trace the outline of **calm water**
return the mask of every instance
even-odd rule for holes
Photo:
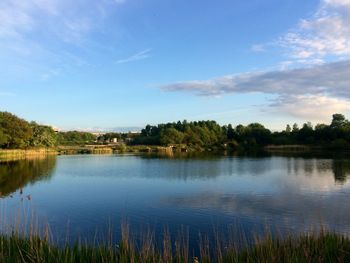
[[[22,222],[32,214],[41,222],[49,223],[52,234],[57,241],[72,240],[79,238],[93,240],[96,235],[104,236],[112,226],[115,237],[119,238],[121,221],[127,219],[135,233],[150,226],[157,234],[166,226],[174,236],[183,225],[188,229],[191,242],[197,241],[199,232],[210,234],[214,228],[225,229],[229,226],[238,227],[246,232],[258,231],[266,227],[277,229],[282,233],[296,233],[319,227],[321,223],[328,228],[343,233],[350,233],[350,183],[347,177],[350,173],[350,159],[344,158],[283,157],[273,156],[257,158],[245,157],[166,158],[129,155],[80,155],[76,156],[61,156],[42,159],[0,163],[1,220],[13,225],[12,218],[21,216]]]

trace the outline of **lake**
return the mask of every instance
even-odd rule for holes
[[[28,160],[12,161],[0,163],[1,220],[6,229],[20,221],[24,228],[28,227],[26,223],[34,220],[39,225],[48,223],[54,240],[58,242],[72,242],[80,238],[89,242],[106,236],[111,231],[116,242],[120,237],[120,226],[122,221],[127,221],[135,235],[150,228],[159,237],[166,227],[174,238],[180,229],[188,233],[190,243],[197,242],[199,233],[211,236],[214,231],[225,232],[229,228],[239,229],[249,238],[252,233],[260,233],[265,229],[282,234],[316,230],[322,226],[340,233],[350,233],[350,183],[347,177],[350,173],[350,158],[345,157],[309,156],[280,156],[268,155],[257,157],[243,156],[207,156],[167,158],[163,156],[135,155],[70,155]]]

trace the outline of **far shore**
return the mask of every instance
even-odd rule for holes
[[[0,161],[3,160],[7,161],[12,160],[44,157],[50,155],[64,155],[87,154],[107,154],[130,153],[166,153],[164,154],[172,153],[177,150],[173,147],[151,146],[146,146],[140,145],[136,146],[106,145],[86,145],[82,146],[59,146],[56,148],[49,148],[27,149],[0,149]]]
[[[310,145],[270,145],[263,147],[255,148],[257,147],[237,149],[227,149],[223,148],[213,149],[199,149],[184,145],[157,146],[155,145],[129,145],[121,144],[99,145],[71,145],[59,146],[55,148],[20,149],[0,149],[0,160],[4,161],[22,159],[26,159],[44,157],[50,155],[65,155],[88,154],[112,154],[135,153],[156,153],[169,155],[183,153],[203,153],[208,152],[220,154],[221,153],[225,154],[229,153],[242,152],[259,149],[268,153],[290,153],[311,152],[315,151],[320,152],[327,152],[331,150],[326,147]],[[349,150],[345,148],[336,150],[340,151],[345,151]]]

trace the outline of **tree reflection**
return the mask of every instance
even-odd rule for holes
[[[50,157],[30,159],[14,161],[0,162],[0,197],[6,197],[29,184],[33,184],[38,181],[46,180],[50,179],[56,164],[56,157],[50,155]]]
[[[347,178],[350,173],[350,161],[346,160],[338,159],[340,160],[334,160],[333,163],[332,168],[334,175],[335,181],[341,184],[343,184],[346,182]]]

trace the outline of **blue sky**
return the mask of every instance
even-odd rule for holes
[[[332,113],[339,112],[348,115],[350,107],[350,0],[252,0],[248,1],[174,0],[75,0],[1,0],[0,8],[0,109],[12,112],[24,118],[64,129],[101,130],[124,127],[143,127],[146,123],[154,124],[185,119],[190,120],[213,119],[222,124],[245,124],[258,121],[273,129],[282,129],[287,123],[328,122]]]

